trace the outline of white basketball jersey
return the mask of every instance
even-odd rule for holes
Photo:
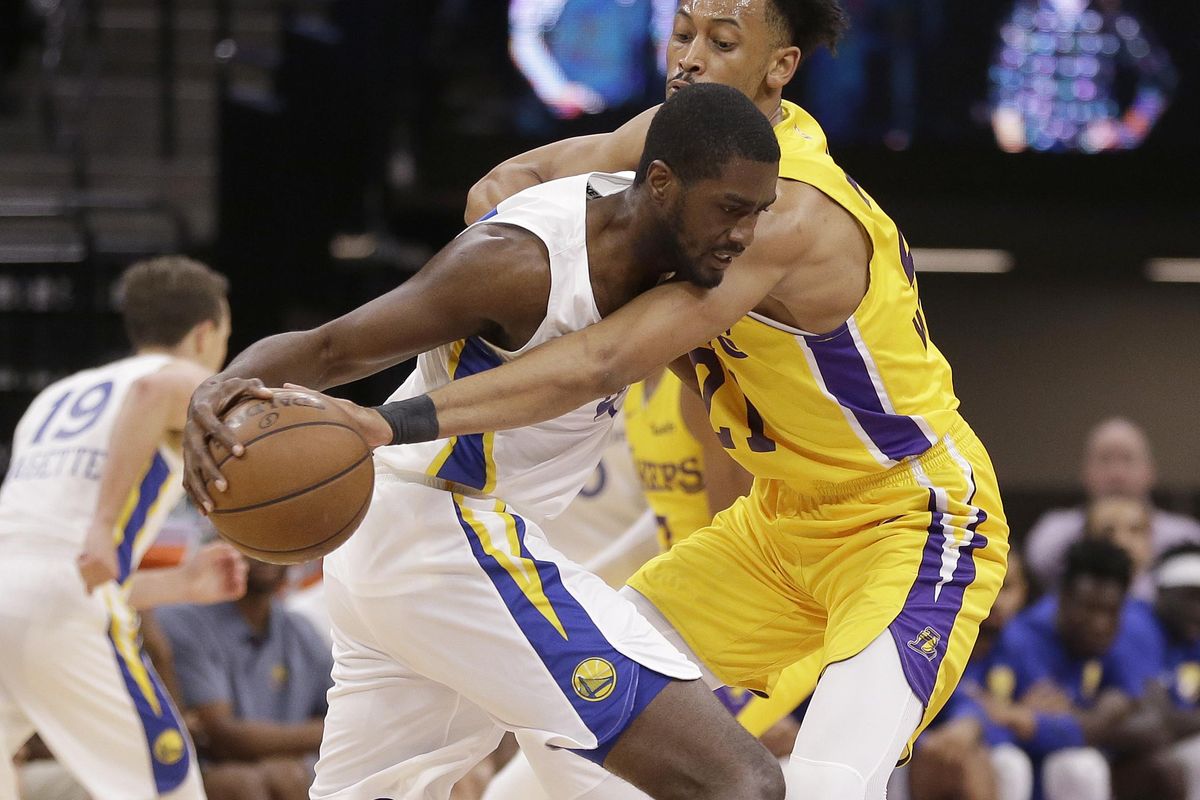
[[[437,477],[501,499],[529,517],[546,518],[557,516],[579,492],[599,462],[625,390],[551,420],[518,429],[456,437],[419,444],[377,449],[376,470]],[[421,354],[415,372],[389,399],[396,400],[419,396],[450,382],[496,367],[552,339],[596,323],[601,319],[592,291],[586,243],[586,205],[589,196],[602,196],[622,191],[632,183],[632,172],[615,175],[592,173],[548,182],[523,191],[504,201],[480,222],[510,224],[528,230],[545,242],[550,262],[551,286],[545,318],[529,342],[517,351],[505,351],[476,336]]]
[[[647,508],[625,433],[624,410],[614,420],[610,441],[596,467],[576,497],[560,515],[543,523],[542,527],[556,548],[574,562],[585,565],[627,531]]]
[[[10,466],[0,492],[0,537],[20,537],[23,547],[41,544],[56,551],[81,549],[96,506],[113,426],[130,387],[139,377],[158,371],[173,360],[164,354],[132,357],[76,373],[51,385],[35,398],[16,427]],[[118,519],[118,556],[121,582],[135,568],[169,512],[182,495],[182,456],[161,444],[128,499]]]

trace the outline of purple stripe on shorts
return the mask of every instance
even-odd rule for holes
[[[894,461],[925,452],[930,446],[929,440],[911,417],[886,412],[878,395],[865,362],[849,330],[844,329],[835,336],[824,339],[806,339],[827,389],[839,404],[851,412],[869,438],[883,454]]]
[[[988,517],[982,509],[976,509],[977,519],[966,527],[972,534],[970,542],[959,546],[959,557],[952,576],[938,591],[946,530],[945,515],[937,509],[935,491],[929,489],[929,508],[931,520],[919,570],[901,612],[889,627],[896,644],[905,675],[915,694],[925,703],[929,702],[955,622],[963,604],[966,588],[974,581],[976,573],[973,551],[988,544],[975,530]]]

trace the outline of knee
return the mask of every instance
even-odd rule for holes
[[[1046,800],[1108,800],[1111,796],[1111,776],[1108,762],[1100,752],[1092,748],[1072,748],[1059,751],[1046,758],[1042,768],[1043,787]]]
[[[1010,744],[1002,744],[991,748],[990,759],[994,769],[999,795],[1004,798],[1019,798],[1026,799],[1032,797],[1034,782],[1032,761],[1027,754],[1017,746]]]
[[[787,767],[787,784],[794,796],[805,798],[822,798],[822,800],[865,800],[867,788],[866,779],[857,771],[845,764],[814,760],[793,755]]]
[[[761,800],[784,800],[786,793],[786,783],[778,762],[774,757],[764,750],[761,757],[746,765],[738,779],[739,785],[730,793],[729,797],[744,798],[755,798]]]

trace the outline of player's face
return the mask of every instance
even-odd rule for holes
[[[1068,651],[1077,658],[1096,658],[1106,654],[1116,638],[1125,593],[1121,585],[1114,581],[1083,575],[1077,577],[1063,588],[1059,598],[1058,631]]]
[[[758,100],[774,49],[774,37],[767,22],[767,0],[683,0],[679,4],[667,50],[667,96],[690,83],[713,82],[737,88],[752,99]]]
[[[777,165],[736,158],[727,163],[719,176],[682,185],[669,220],[678,262],[676,272],[678,276],[704,288],[712,288],[720,284],[727,268],[751,244],[759,217],[775,200],[777,177]]]

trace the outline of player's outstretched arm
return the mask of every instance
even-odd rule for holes
[[[769,294],[781,273],[772,267],[746,268],[740,265],[732,269],[719,288],[707,291],[685,283],[669,283],[647,292],[598,323],[542,345],[518,359],[484,373],[443,386],[428,395],[384,406],[380,413],[369,411],[377,420],[390,417],[393,432],[403,432],[411,415],[433,417],[412,427],[420,431],[432,430],[433,438],[522,427],[559,416],[597,398],[613,394],[680,355],[722,333]],[[422,440],[388,436],[381,441],[376,423],[360,422],[371,445]]]
[[[464,218],[468,224],[479,219],[504,200],[529,187],[555,179],[592,171],[615,172],[636,169],[650,123],[658,108],[656,106],[643,112],[611,133],[577,137],[549,144],[514,157],[497,166],[475,184],[469,192]]]
[[[206,447],[210,437],[222,442],[236,457],[243,453],[219,415],[245,396],[271,397],[265,386],[280,386],[288,382],[320,390],[347,383],[375,373],[443,344],[479,334],[502,344],[507,331],[519,330],[543,318],[550,288],[549,257],[541,241],[525,230],[505,225],[483,225],[472,228],[443,248],[423,269],[398,288],[316,329],[280,334],[259,341],[243,352],[222,372],[205,381],[193,394],[184,435],[185,487],[199,507],[212,510],[206,482],[224,492],[225,483]]]
[[[185,362],[175,362],[156,372],[142,377],[133,383],[117,416],[108,446],[108,456],[101,479],[98,499],[78,563],[80,571],[89,592],[100,585],[119,576],[114,535],[119,516],[128,498],[157,449],[171,433],[179,433],[184,425],[189,397],[193,391],[209,374],[202,368]]]

